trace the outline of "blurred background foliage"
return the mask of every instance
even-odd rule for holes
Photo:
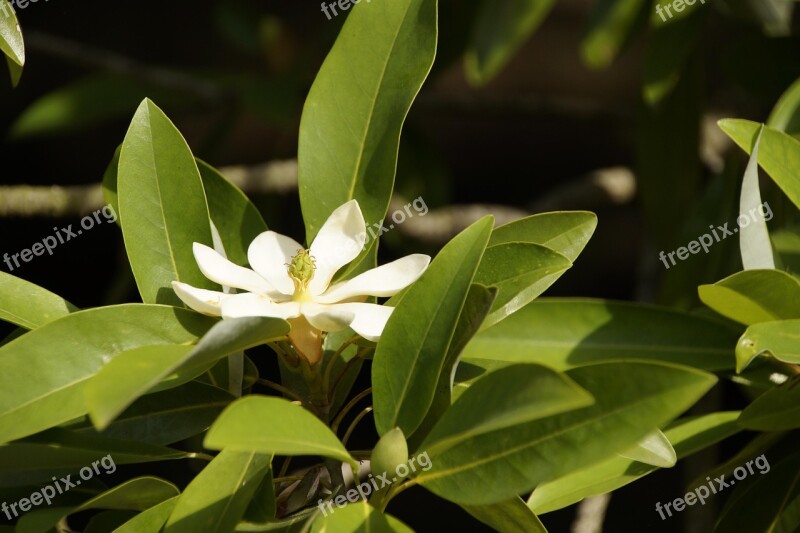
[[[383,237],[384,261],[412,251],[432,251],[487,210],[506,218],[548,210],[585,209],[597,212],[600,226],[583,255],[548,295],[575,295],[655,302],[686,309],[697,307],[697,285],[714,282],[741,269],[736,239],[730,239],[665,271],[657,252],[674,250],[716,225],[735,220],[745,156],[718,128],[715,121],[728,116],[765,122],[798,137],[800,129],[800,36],[790,0],[705,0],[662,22],[655,9],[672,3],[665,0],[440,0],[440,43],[434,70],[410,112],[401,145],[396,194],[407,199],[422,197],[432,212]],[[17,201],[25,187],[73,186],[99,184],[139,102],[149,96],[173,118],[199,158],[246,176],[266,168],[279,185],[248,188],[272,230],[299,236],[303,228],[297,195],[292,183],[303,100],[347,13],[328,19],[317,2],[262,0],[210,0],[162,2],[48,0],[17,9],[27,48],[25,69],[17,87],[0,83],[0,230],[3,252],[14,253],[52,233],[52,227],[77,222],[80,210],[58,205],[48,213]],[[118,229],[106,225],[12,273],[59,293],[81,307],[136,299]],[[689,531],[702,531],[714,505],[690,510],[668,524],[659,520],[651,505],[679,493],[706,454],[679,469],[660,472],[618,492],[609,509],[609,531],[636,524],[670,532],[683,519]],[[763,179],[762,194],[776,214],[770,228],[797,227],[797,215],[770,180]],[[790,271],[800,271],[800,244],[794,234],[775,232],[774,242]],[[414,527],[414,513],[427,513],[411,493],[397,502],[411,510],[400,514]],[[543,517],[556,530],[572,519],[574,508]],[[732,389],[719,401],[732,410],[744,404]],[[464,513],[448,505],[444,523],[453,525]],[[80,198],[90,189],[69,189]]]

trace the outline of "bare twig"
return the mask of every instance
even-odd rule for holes
[[[600,495],[584,499],[578,506],[577,516],[571,527],[571,533],[601,533],[602,527],[609,502],[611,497],[610,493]]]
[[[66,60],[72,63],[121,75],[139,80],[153,85],[194,95],[209,103],[216,103],[229,97],[228,93],[216,85],[200,79],[165,68],[151,66],[119,54],[60,37],[35,31],[25,31],[25,43],[28,48],[39,51],[48,55]]]

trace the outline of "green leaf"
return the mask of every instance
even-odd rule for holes
[[[489,246],[515,242],[524,242],[542,245],[566,257],[569,261],[574,262],[582,251],[595,231],[597,224],[597,216],[593,213],[585,211],[564,211],[538,214],[523,218],[506,224],[494,229],[489,242]]]
[[[225,449],[199,473],[179,497],[164,528],[164,533],[189,532],[227,533],[233,531],[243,516],[249,503],[270,467],[271,456],[250,452],[234,451]]]
[[[145,303],[184,305],[172,290],[171,281],[180,281],[198,288],[211,289],[219,288],[202,274],[193,257],[192,245],[196,242],[212,246],[208,207],[198,167],[186,142],[164,113],[149,100],[145,100],[135,114],[121,149],[118,175],[119,217],[127,252],[140,294]]]
[[[792,136],[800,135],[800,79],[797,79],[781,97],[773,109],[766,124],[771,128],[779,131],[783,131]]]
[[[795,379],[769,390],[754,400],[742,413],[738,420],[739,425],[747,429],[767,431],[794,429],[800,427],[800,387]]]
[[[341,508],[336,508],[334,513],[322,514],[313,522],[311,529],[312,533],[338,532],[359,533],[379,532],[384,533],[394,532],[405,533],[412,533],[413,530],[394,517],[381,512],[365,502],[361,501]]]
[[[621,452],[620,455],[625,458],[630,459],[646,464],[664,468],[668,468],[674,466],[677,460],[676,453],[668,439],[660,430],[656,430],[649,434],[633,447]]]
[[[762,211],[763,204],[759,187],[758,164],[758,153],[763,127],[759,133],[754,145],[744,176],[741,191],[738,224],[741,256],[744,270],[765,269],[775,269],[775,263],[765,217]],[[743,217],[747,220],[746,224],[740,223]]]
[[[352,199],[357,199],[368,224],[382,221],[388,209],[394,181],[401,128],[412,103],[433,64],[437,40],[437,0],[393,0],[356,5],[350,12],[337,40],[318,73],[306,101],[301,122],[298,152],[300,196],[309,244],[334,209]]]
[[[738,483],[734,492],[727,501],[715,526],[714,532],[743,531],[762,531],[772,533],[788,533],[796,531],[800,528],[800,453],[796,453],[770,466],[766,472],[748,476],[743,483]]]
[[[698,289],[700,300],[721,315],[743,324],[747,325],[784,319],[800,318],[800,282],[790,274],[776,270],[749,270],[736,273],[712,285],[701,285]]]
[[[784,321],[764,322],[750,326],[742,336],[736,346],[736,367],[737,373],[742,372],[758,355],[769,355],[781,361],[794,364],[800,364],[800,324],[800,320],[782,320]]]
[[[592,396],[564,375],[539,365],[515,364],[495,371],[480,379],[464,392],[444,415],[420,448],[435,456],[480,437],[500,430],[516,428],[538,419],[593,404]]]
[[[177,496],[160,503],[148,509],[143,511],[121,526],[115,529],[113,533],[147,533],[160,530],[165,523],[177,502],[178,498]]]
[[[333,432],[311,413],[300,406],[281,398],[252,395],[236,401],[223,412],[208,432],[203,445],[210,449],[230,449],[244,451],[255,451],[266,454],[281,455],[320,455],[353,464],[353,459]]]
[[[569,506],[585,498],[613,491],[659,469],[655,466],[641,463],[618,455],[614,455],[596,464],[539,485],[531,495],[528,501],[529,507],[537,513],[542,514]],[[739,412],[722,412],[677,420],[669,425],[664,433],[674,447],[677,458],[681,459],[741,431],[736,422]]]
[[[541,245],[521,242],[512,242],[487,247],[475,277],[475,282],[487,286],[497,287],[498,293],[491,310],[483,323],[482,328],[486,328],[501,321],[531,302],[548,288],[564,272],[572,266],[571,262],[564,256]]]
[[[450,345],[446,359],[436,387],[435,394],[427,415],[416,431],[410,445],[412,449],[418,449],[417,444],[423,441],[436,423],[449,408],[454,400],[453,395],[453,389],[455,376],[463,350],[471,338],[476,334],[489,311],[496,296],[497,292],[494,288],[489,289],[478,284],[472,284],[469,291],[455,330],[453,340]]]
[[[20,533],[46,533],[56,526],[59,522],[72,514],[90,509],[143,510],[158,504],[180,493],[173,484],[155,477],[148,476],[133,479],[123,483],[91,499],[79,506],[71,509],[55,508],[31,512],[23,516],[18,522],[16,531]]]
[[[76,311],[79,309],[66,300],[43,288],[19,278],[4,272],[0,272],[0,293],[3,297],[0,301],[0,319],[31,330]]]
[[[411,436],[426,416],[432,402],[467,294],[484,252],[493,223],[492,217],[484,217],[459,234],[443,248],[420,279],[410,287],[390,318],[383,332],[373,359],[372,374],[375,422],[380,435],[399,426],[406,436]]]
[[[15,121],[11,129],[12,137],[20,139],[38,136],[66,134],[89,130],[106,124],[113,120],[131,116],[139,105],[144,97],[148,96],[162,103],[169,98],[169,103],[185,104],[188,95],[182,94],[180,100],[168,91],[157,86],[140,82],[132,77],[113,73],[103,73],[90,75],[54,89],[32,102]],[[113,94],[114,98],[109,98],[108,94]]]
[[[0,50],[12,61],[21,67],[25,64],[25,51],[23,39],[19,23],[13,8],[7,0],[0,0],[0,12],[3,16],[0,19]]]
[[[59,429],[53,429],[22,440],[0,446],[0,486],[9,487],[50,482],[53,475],[71,474],[76,477],[81,468],[86,467],[92,468],[92,462],[100,461],[99,469],[102,475],[113,473],[118,465],[182,459],[190,457],[188,453],[159,446],[115,440],[95,435],[86,435]],[[111,455],[111,459],[105,462],[104,457]]]
[[[479,506],[462,505],[461,507],[476,519],[502,533],[547,533],[546,529],[539,519],[520,497],[517,496],[509,500],[491,505]]]
[[[147,395],[136,401],[103,430],[102,435],[106,437],[158,445],[166,445],[186,439],[201,433],[209,427],[226,406],[236,399],[225,390],[198,382],[190,382],[177,388]],[[88,422],[85,427],[74,429],[80,433],[92,433],[96,431]]]
[[[544,298],[534,302],[500,323],[476,335],[464,351],[463,360],[469,362],[494,361],[539,363],[555,369],[565,369],[586,363],[617,359],[647,359],[684,364],[706,370],[721,370],[732,368],[731,349],[736,343],[736,334],[712,320],[656,306],[599,300]]]
[[[12,85],[15,89],[18,85],[21,79],[23,71],[23,66],[18,64],[8,56],[5,56],[6,62],[9,69],[10,78]]]
[[[800,141],[782,132],[764,126],[758,153],[758,161],[761,166],[796,206],[800,207],[800,179],[795,171],[800,167]],[[725,119],[718,122],[720,128],[744,150],[750,155],[762,125],[754,122],[738,119]]]
[[[248,265],[247,251],[250,244],[257,236],[268,230],[267,226],[258,210],[250,201],[245,194],[213,167],[202,161],[198,160],[198,165],[207,199],[211,219],[220,234],[228,259],[237,264],[242,265]]]
[[[557,478],[595,463],[613,453],[621,451],[636,443],[656,426],[663,424],[688,408],[712,387],[717,379],[712,375],[686,367],[673,365],[639,362],[620,362],[589,365],[568,371],[567,375],[594,397],[596,403],[591,406],[483,434],[451,447],[428,451],[433,468],[419,474],[416,481],[438,495],[455,502],[475,505],[496,503],[531,489],[539,483]],[[476,387],[477,383],[463,394],[462,399]]]
[[[598,69],[606,68],[613,63],[623,46],[629,39],[644,10],[649,8],[651,4],[644,0],[598,0],[594,5],[590,18],[589,27],[586,35],[581,43],[581,54],[583,59],[590,67]]]
[[[106,169],[103,176],[102,185],[103,194],[106,204],[111,206],[115,213],[119,213],[118,192],[118,170],[122,145],[119,145],[116,149],[109,164]],[[119,225],[119,218],[117,222]]]
[[[500,3],[489,0],[483,0],[475,18],[475,23],[465,57],[466,72],[470,82],[475,85],[482,85],[489,81],[506,65],[513,55],[536,30],[551,10],[555,0],[507,0]]]
[[[0,354],[3,370],[0,374],[0,443],[23,437],[82,416],[87,412],[84,402],[84,389],[88,380],[117,355],[127,350],[150,345],[181,344],[195,342],[215,322],[211,318],[180,309],[164,306],[129,304],[76,312],[34,330],[1,347]],[[31,368],[36,369],[35,379],[31,379]],[[58,356],[54,358],[54,346]]]
[[[184,375],[182,379],[172,385],[176,386],[205,372],[211,364],[228,355],[284,337],[288,334],[290,327],[285,320],[261,317],[247,317],[218,321],[203,337],[196,346],[144,346],[121,354],[107,364],[88,383],[85,390],[85,401],[94,426],[100,430],[104,429],[126,408],[172,374],[179,371]]]

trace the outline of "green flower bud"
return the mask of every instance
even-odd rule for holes
[[[371,456],[371,471],[374,476],[381,475],[386,473],[390,479],[396,475],[396,470],[399,465],[404,464],[408,461],[408,448],[406,440],[402,431],[400,428],[395,428],[384,434],[375,447]]]

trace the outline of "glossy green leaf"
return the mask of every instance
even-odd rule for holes
[[[205,447],[212,449],[228,449],[244,451],[255,451],[266,454],[283,455],[318,455],[351,463],[355,462],[334,433],[311,413],[300,406],[281,398],[252,395],[236,401],[223,412],[208,432],[204,442]]]
[[[615,455],[587,468],[576,471],[537,486],[528,501],[529,507],[539,514],[546,513],[569,506],[585,498],[613,491],[658,470],[658,467],[628,459]],[[668,425],[664,433],[674,447],[677,458],[681,459],[734,434],[741,430],[736,423],[739,411],[716,413],[678,420]]]
[[[145,100],[136,112],[121,149],[118,175],[119,217],[128,257],[144,303],[159,303],[179,306],[183,305],[172,289],[171,281],[181,281],[198,288],[219,289],[202,274],[194,259],[192,248],[193,242],[212,245],[208,208],[200,174],[192,153],[181,134],[163,112],[149,100]]]
[[[744,409],[738,421],[741,426],[748,429],[767,431],[794,429],[800,427],[800,387],[795,379],[769,390],[754,400],[748,407]]]
[[[547,530],[538,518],[519,496],[503,502],[482,506],[461,505],[462,508],[472,516],[500,533],[547,533]]]
[[[501,3],[490,0],[484,0],[477,13],[474,26],[465,57],[466,71],[471,84],[481,85],[489,81],[506,65],[513,55],[535,31],[549,13],[554,4],[554,0],[508,0]]]
[[[207,198],[210,215],[212,221],[219,232],[228,259],[237,264],[242,265],[248,265],[247,251],[250,244],[261,233],[267,231],[267,226],[258,210],[250,201],[245,194],[213,167],[202,161],[198,160],[198,166]]]
[[[122,145],[118,145],[104,173],[102,181],[102,187],[104,199],[107,205],[111,206],[115,213],[119,213],[118,192],[118,170]],[[119,218],[116,223],[120,224]]]
[[[495,371],[480,379],[464,392],[444,415],[420,448],[435,457],[450,449],[465,444],[472,440],[500,430],[518,428],[532,421],[567,411],[591,405],[593,400],[590,394],[564,375],[539,365],[516,364]]]
[[[476,335],[464,351],[463,358],[465,362],[488,360],[495,361],[539,363],[555,369],[565,369],[591,362],[616,359],[649,359],[683,364],[706,370],[730,369],[733,365],[731,349],[736,343],[736,334],[715,321],[668,309],[646,305],[598,300],[545,298],[537,300],[500,323]]]
[[[394,517],[383,513],[365,502],[361,501],[340,508],[336,508],[334,512],[326,515],[320,514],[311,526],[311,533],[341,532],[356,533],[366,533],[375,532],[388,533],[392,532],[401,533],[412,533],[413,530]]]
[[[21,79],[23,71],[23,67],[19,65],[9,57],[7,55],[5,58],[9,71],[12,87],[17,87]]]
[[[78,308],[66,300],[43,288],[19,278],[4,272],[0,272],[0,293],[3,297],[0,301],[0,319],[28,329],[35,329],[49,322],[67,315],[78,310]]]
[[[595,398],[595,405],[486,433],[451,447],[428,451],[433,468],[419,474],[416,481],[433,492],[454,502],[476,505],[496,503],[531,489],[540,483],[557,478],[595,463],[611,454],[630,447],[657,426],[665,423],[688,408],[715,384],[716,378],[712,375],[686,367],[659,363],[619,362],[590,365],[569,370],[566,375]],[[462,395],[462,399],[482,381],[478,382]]]
[[[643,10],[650,8],[650,3],[644,0],[599,0],[594,4],[590,16],[589,27],[586,35],[581,43],[581,54],[584,60],[590,67],[599,69],[606,68],[611,65],[633,32]]]
[[[800,282],[794,276],[778,270],[750,270],[736,273],[712,285],[701,285],[698,289],[700,300],[721,315],[746,325],[750,325],[762,322],[796,318],[800,318]]]
[[[482,327],[486,328],[499,322],[531,302],[548,288],[564,272],[573,265],[569,259],[558,253],[538,244],[518,242],[512,242],[487,247],[475,277],[475,282],[487,286],[493,286],[499,290],[489,314],[484,321]]]
[[[800,135],[800,79],[797,79],[786,91],[781,97],[773,109],[767,122],[768,126],[776,130],[785,132],[792,136]]]
[[[759,185],[758,164],[758,154],[761,137],[761,130],[760,130],[751,153],[745,172],[741,189],[739,213],[739,228],[735,228],[734,231],[739,230],[740,249],[743,266],[745,270],[763,269],[775,269],[775,262],[773,256],[772,248],[765,218]]]
[[[0,0],[0,12],[3,16],[0,19],[0,51],[13,62],[20,66],[25,65],[25,49],[22,34],[17,17],[13,9],[7,0]]]
[[[547,530],[539,519],[520,497],[517,496],[509,500],[491,505],[462,505],[461,508],[488,526],[501,533],[547,533]]]
[[[797,531],[800,526],[800,453],[796,453],[774,464],[771,464],[769,470],[763,474],[758,471],[753,475],[749,475],[743,483],[739,483],[726,503],[714,528],[714,532],[744,531],[778,533],[789,533]]]
[[[368,224],[383,221],[392,194],[401,128],[412,103],[432,66],[437,44],[437,0],[392,0],[356,5],[351,10],[337,40],[318,73],[306,101],[301,122],[298,152],[300,197],[309,243],[334,209],[352,199],[357,199]]]
[[[80,434],[60,429],[53,429],[22,440],[0,446],[0,486],[10,487],[35,483],[45,483],[50,481],[53,475],[72,474],[75,478],[82,467],[90,467],[94,461],[101,461],[99,477],[108,475],[116,470],[116,465],[144,463],[189,458],[190,454],[178,450],[146,444],[115,440],[95,435]],[[113,464],[103,458],[110,455]]]
[[[796,206],[800,207],[800,178],[795,170],[800,167],[800,141],[782,132],[769,127],[764,127],[761,137],[758,155],[758,161],[761,166]],[[718,122],[721,129],[743,149],[750,155],[762,124],[740,119],[725,119]]]
[[[106,437],[158,445],[167,445],[200,434],[208,428],[227,405],[235,399],[230,393],[217,387],[197,382],[191,382],[176,388],[146,395],[135,402],[102,431],[102,435]],[[80,433],[91,433],[96,430],[88,423],[85,427],[74,430]]]
[[[410,445],[412,449],[418,449],[417,444],[422,442],[436,423],[449,408],[454,400],[453,395],[453,389],[455,376],[463,350],[471,338],[476,334],[493,304],[497,292],[495,288],[489,289],[478,284],[472,284],[457,324],[453,339],[449,348],[445,362],[437,384],[435,394],[427,415],[416,431]]]
[[[749,327],[742,336],[736,346],[736,371],[741,373],[758,355],[769,355],[781,361],[794,364],[800,364],[800,319],[769,322],[763,322]]]
[[[484,252],[492,228],[493,218],[485,217],[464,230],[443,248],[420,279],[410,287],[393,313],[384,330],[373,359],[372,374],[375,422],[380,435],[399,426],[406,436],[411,436],[423,420],[432,402],[467,294]]]
[[[162,527],[166,522],[170,514],[177,503],[178,497],[176,496],[160,503],[148,509],[143,511],[121,526],[115,529],[113,533],[147,533],[155,531],[160,531]]]
[[[243,516],[249,503],[270,467],[271,456],[250,452],[236,451],[225,449],[199,473],[179,497],[168,519],[163,531],[167,533],[179,533],[192,531],[214,533],[227,533],[233,531]]]
[[[74,513],[91,509],[143,510],[158,504],[177,495],[179,491],[173,484],[158,478],[148,476],[133,479],[123,483],[89,500],[77,507],[70,509],[44,509],[26,514],[18,522],[16,532],[21,533],[46,533],[55,527],[57,523]]]
[[[583,250],[597,227],[597,217],[594,213],[583,211],[560,211],[533,215],[505,224],[494,229],[489,241],[489,246],[515,242],[524,242],[542,245],[566,257],[569,261],[574,262]]]
[[[0,348],[0,359],[3,369],[0,373],[0,443],[26,436],[79,417],[87,412],[84,402],[84,389],[88,380],[100,371],[103,366],[121,352],[148,345],[186,344],[194,342],[208,330],[214,322],[211,318],[180,309],[164,306],[131,304],[86,310],[74,313],[47,324],[22,336]],[[31,369],[36,369],[35,379],[31,379]]]
[[[676,453],[668,439],[659,429],[649,434],[633,447],[619,453],[622,457],[646,464],[664,468],[668,468],[674,466],[677,460]]]
[[[286,336],[290,328],[286,321],[273,318],[248,317],[219,321],[206,333],[196,346],[144,346],[121,354],[107,364],[88,383],[85,390],[86,405],[95,427],[102,430],[130,405],[176,371],[181,371],[190,379],[204,373],[209,365],[226,356]]]

